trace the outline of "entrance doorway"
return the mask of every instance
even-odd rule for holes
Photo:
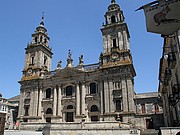
[[[67,112],[66,115],[66,122],[74,122],[73,113],[74,112]]]
[[[150,119],[146,119],[146,128],[149,129],[154,129],[153,119],[152,118]]]

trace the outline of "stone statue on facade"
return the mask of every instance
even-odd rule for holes
[[[72,67],[73,66],[72,63],[73,61],[71,51],[70,49],[68,53],[67,63],[67,67]]]
[[[83,55],[82,54],[79,58],[79,64],[81,67],[84,63],[83,59]]]
[[[57,65],[57,69],[56,67],[57,70],[62,69],[62,61],[59,61]]]

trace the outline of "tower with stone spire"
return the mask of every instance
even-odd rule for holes
[[[129,116],[133,116],[134,113],[135,115],[134,96],[134,76],[136,75],[135,70],[133,64],[132,57],[130,51],[130,44],[129,39],[130,37],[127,25],[125,22],[125,18],[124,17],[123,12],[120,8],[120,7],[116,2],[115,0],[111,0],[111,4],[110,4],[106,13],[105,14],[105,22],[102,27],[101,29],[103,40],[103,51],[100,56],[100,62],[99,62],[102,73],[101,77],[103,81],[104,95],[104,104],[105,102],[104,109],[105,115],[111,117],[114,115],[114,108],[116,108],[115,114],[117,115],[117,119],[118,121],[121,117],[121,121],[128,122],[128,120]],[[108,118],[105,120],[109,120]]]
[[[51,66],[52,56],[53,54],[49,46],[49,41],[50,39],[47,33],[47,30],[44,25],[44,16],[42,16],[42,19],[39,26],[37,27],[35,31],[32,35],[32,39],[25,49],[26,52],[25,61],[22,78],[19,82],[21,86],[20,91],[20,102],[19,109],[18,118],[22,118],[24,121],[28,121],[29,116],[33,120],[37,120],[37,116],[41,115],[41,93],[40,89],[42,88],[42,86],[40,87],[40,81],[42,78],[42,74],[51,70]]]
[[[131,64],[132,62],[132,60],[130,52],[130,46],[129,39],[130,37],[127,25],[124,21],[125,18],[124,17],[123,12],[118,4],[116,4],[115,0],[111,0],[111,4],[108,8],[108,10],[105,15],[105,23],[101,29],[103,37],[103,55],[101,55],[102,61],[102,68],[105,68],[110,67],[115,65],[119,66],[117,65]]]
[[[47,33],[47,31],[44,25],[44,14],[40,23],[40,24],[36,29],[34,33],[32,35],[32,41],[29,43],[28,44],[26,48],[25,47],[26,52],[26,56],[25,61],[23,72],[22,80],[26,80],[29,78],[35,78],[40,76],[41,74],[41,72],[46,72],[51,70],[52,58],[52,54],[53,54],[50,47],[49,46],[49,41],[50,39]]]

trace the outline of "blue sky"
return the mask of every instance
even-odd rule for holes
[[[111,0],[28,0],[0,0],[0,37],[1,41],[0,49],[1,51],[0,56],[1,60],[0,65],[0,93],[2,93],[5,98],[8,98],[19,94],[20,90],[20,86],[17,82],[21,79],[25,58],[25,49],[28,42],[31,42],[31,33],[32,35],[39,24],[41,20],[43,10],[45,14],[45,26],[51,39],[50,44],[54,53],[52,63],[52,70],[54,70],[59,60],[63,60],[63,67],[65,66],[68,52],[68,48],[72,50],[73,64],[77,66],[78,58],[82,53],[84,56],[84,60],[85,64],[97,63],[101,52],[103,51],[102,35],[100,30],[104,21],[104,15]],[[158,87],[159,60],[161,56],[163,40],[160,35],[146,32],[145,19],[143,11],[139,11],[135,12],[136,9],[145,4],[151,2],[151,0],[116,0],[116,1],[124,12],[125,20],[128,26],[130,34],[130,39],[131,51],[137,76],[135,78],[135,92],[137,93],[157,91]]]

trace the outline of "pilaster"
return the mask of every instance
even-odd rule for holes
[[[58,116],[62,117],[62,111],[61,113],[62,107],[61,102],[62,98],[61,91],[62,91],[61,86],[60,84],[58,87]]]
[[[104,93],[105,99],[104,97],[105,101],[104,100],[105,103],[105,113],[109,113],[109,91],[108,84],[108,80],[104,80]]]
[[[33,100],[33,109],[34,107],[33,112],[33,116],[37,116],[38,114],[38,97],[39,99],[38,94],[38,86],[33,92],[34,96],[32,97],[35,97],[30,99]]]
[[[86,89],[85,86],[85,82],[82,82],[82,91],[81,104],[81,115],[85,115],[85,100],[86,92],[85,94]]]
[[[53,106],[53,116],[56,116],[57,106],[57,90],[55,85],[54,87],[54,93]]]
[[[129,111],[131,112],[135,112],[134,98],[134,93],[132,81],[129,79],[127,81],[127,85],[128,89],[127,87],[128,96],[128,100],[129,102],[128,101],[129,105]]]
[[[128,112],[128,106],[127,95],[126,82],[125,80],[122,80],[122,97],[123,101],[122,99],[123,105],[123,110],[124,112]]]
[[[41,105],[42,101],[42,87],[39,91],[39,101],[38,112],[38,116],[41,116],[42,112],[41,114],[42,108],[42,103]]]
[[[109,104],[109,112],[112,112],[110,113],[114,112],[113,107],[113,97],[112,93],[113,89],[113,82],[112,78],[109,82],[109,101],[110,99]]]
[[[24,100],[23,97],[24,92],[23,94],[22,90],[20,90],[20,99],[19,108],[18,113],[19,111],[18,115],[19,119],[23,114],[24,106],[22,105],[24,105],[23,101]]]
[[[103,83],[104,82],[100,81],[100,92],[101,106],[101,116],[104,112],[104,108],[103,95]]]
[[[76,83],[76,114],[77,116],[80,115],[80,94],[79,83],[80,82]],[[82,96],[82,98],[83,98],[83,97]]]

